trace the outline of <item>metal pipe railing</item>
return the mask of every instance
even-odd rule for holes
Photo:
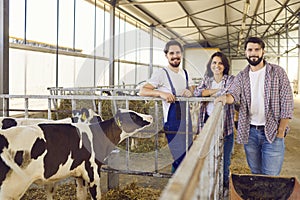
[[[154,115],[155,123],[152,129],[155,133],[155,149],[153,153],[154,160],[153,166],[154,164],[153,170],[148,171],[134,166],[134,170],[130,164],[131,158],[137,156],[132,153],[130,157],[130,149],[127,145],[125,155],[126,159],[124,168],[120,169],[110,168],[104,168],[101,170],[108,172],[128,174],[141,175],[157,177],[170,178],[172,174],[159,171],[159,162],[160,157],[159,153],[161,153],[158,149],[158,134],[161,128],[157,120],[161,117],[162,112],[158,112],[158,102],[162,101],[161,98],[133,96],[110,96],[88,95],[15,95],[1,94],[2,103],[8,101],[12,104],[14,100],[24,100],[25,103],[20,104],[24,106],[23,110],[25,117],[30,117],[29,112],[34,112],[34,109],[29,109],[30,102],[33,100],[45,100],[45,112],[48,112],[48,118],[51,118],[51,113],[57,111],[52,109],[53,102],[59,102],[65,99],[71,100],[72,106],[72,110],[77,107],[76,100],[110,100],[114,102],[112,109],[116,109],[117,107],[116,101],[123,101],[126,103],[121,105],[129,109],[129,101],[155,101],[154,107],[155,111]],[[219,122],[222,115],[221,112],[221,106],[217,105],[212,115],[206,123],[204,128],[194,142],[191,148],[187,153],[187,158],[195,161],[186,165],[185,159],[174,175],[173,179],[182,179],[181,175],[177,175],[182,167],[188,167],[188,170],[185,170],[185,173],[191,173],[191,175],[183,175],[189,177],[193,176],[198,177],[196,180],[200,180],[199,173],[204,166],[205,160],[206,150],[210,148],[205,145],[211,144],[213,140],[215,144],[219,144],[220,139],[218,136],[217,132],[221,132],[222,128]],[[213,159],[222,157],[219,151],[219,146],[215,147],[214,146],[210,149],[213,149],[214,154],[209,156],[212,158],[212,166],[208,167],[208,170],[213,170],[210,176],[215,176],[223,173],[218,173],[216,166],[220,166],[220,161]],[[194,97],[189,98],[181,97],[177,97],[177,101],[186,101],[186,105],[193,102],[210,101],[214,100],[214,98]],[[214,186],[213,191],[219,190],[219,181],[224,179],[220,178],[216,181],[215,179],[211,181]],[[99,101],[97,106],[99,114],[101,110],[103,108],[102,101]],[[8,105],[3,103],[2,109],[3,114],[7,112]],[[194,188],[190,189],[185,186],[183,188],[194,192],[195,188],[199,187],[189,183]],[[162,199],[173,199],[168,197],[166,197],[162,196]],[[186,106],[186,113],[188,110],[189,106]],[[179,190],[173,195],[177,194],[182,190]],[[41,109],[36,109],[36,111],[41,111]],[[187,117],[187,127],[189,122]],[[170,189],[166,188],[166,192]],[[14,108],[11,105],[10,108]],[[15,109],[9,109],[10,111]],[[20,111],[23,109],[17,109]],[[183,199],[186,199],[185,195]],[[193,182],[196,181],[192,179]]]

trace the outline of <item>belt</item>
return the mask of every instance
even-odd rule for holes
[[[258,126],[250,124],[250,128],[256,128],[254,129],[264,131],[265,126],[261,125]]]

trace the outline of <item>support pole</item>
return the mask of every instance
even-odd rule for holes
[[[115,85],[115,65],[114,61],[115,55],[115,13],[115,0],[114,3],[111,4],[110,9],[110,39],[109,37],[110,42],[110,46],[109,65],[109,84],[112,88],[113,85]],[[119,174],[108,172],[107,177],[107,181],[108,189],[117,189],[119,185]],[[112,165],[114,165],[115,161],[111,163],[111,161],[109,161],[108,166],[109,168]],[[118,155],[118,153],[115,154]]]
[[[115,52],[115,8],[116,7],[112,6],[110,8],[110,39],[109,37],[110,42],[110,46],[109,65],[109,85],[111,86],[115,85],[115,66],[114,62]]]
[[[280,54],[281,56],[280,49],[280,36],[281,35],[277,34],[277,42],[278,40],[277,44],[278,48],[277,49],[277,65],[280,65]]]
[[[154,27],[152,24],[150,27],[150,58],[149,67],[148,74],[148,78],[150,78],[153,72],[153,35]]]
[[[0,3],[0,94],[9,94],[9,0],[1,0]],[[0,112],[0,115],[8,116],[8,105],[8,100],[0,99],[0,106],[4,108],[4,112]],[[7,106],[3,106],[1,105],[7,105]]]

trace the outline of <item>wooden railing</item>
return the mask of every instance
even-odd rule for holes
[[[222,183],[223,177],[223,148],[222,144],[223,138],[222,131],[223,127],[223,107],[221,103],[217,103],[215,108],[211,116],[210,116],[203,129],[194,141],[187,155],[173,176],[169,181],[160,198],[162,200],[187,200],[202,199],[200,200],[209,199],[223,199]]]

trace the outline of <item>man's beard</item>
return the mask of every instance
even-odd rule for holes
[[[178,58],[173,58],[175,59],[170,59],[172,60],[168,63],[173,67],[175,68],[179,67],[179,66],[181,62],[182,61]],[[179,60],[179,62],[177,63],[173,63],[171,62],[175,60]]]
[[[256,60],[257,61],[252,61],[250,56],[248,59],[248,57],[246,58],[248,62],[251,66],[256,66],[262,61],[263,57],[263,55]],[[254,57],[256,56],[251,56]]]

